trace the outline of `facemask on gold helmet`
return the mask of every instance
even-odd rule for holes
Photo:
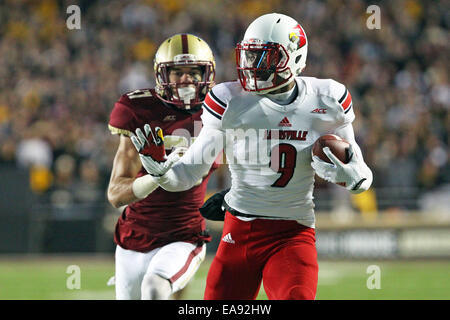
[[[190,109],[202,103],[208,92],[214,84],[215,72],[215,62],[213,54],[207,43],[199,37],[189,34],[177,34],[167,39],[161,44],[156,53],[154,63],[154,67],[156,78],[156,91],[158,95],[163,101],[173,104],[182,109]]]

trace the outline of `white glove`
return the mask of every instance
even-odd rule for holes
[[[350,161],[346,164],[340,161],[331,151],[328,147],[324,147],[323,151],[332,162],[332,164],[328,163],[313,155],[312,158],[313,160],[311,164],[317,175],[326,181],[344,186],[348,191],[357,191],[366,180],[370,180],[371,184],[372,173],[365,163],[358,158],[356,153],[353,151],[352,144],[349,148]]]
[[[176,148],[168,157],[165,153],[164,140],[162,130],[158,127],[155,128],[155,135],[152,131],[150,125],[146,124],[144,127],[145,134],[140,128],[136,128],[136,135],[132,134],[130,138],[133,144],[139,153],[141,162],[146,171],[151,175],[155,177],[159,177],[163,175],[172,167],[174,163],[178,161],[187,148]]]

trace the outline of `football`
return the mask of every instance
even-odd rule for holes
[[[349,150],[349,143],[345,140],[338,136],[333,134],[327,134],[318,138],[313,145],[312,150],[312,154],[318,157],[322,160],[328,163],[332,163],[331,161],[322,150],[325,147],[329,147],[330,151],[341,161],[344,163],[348,163],[350,159]]]

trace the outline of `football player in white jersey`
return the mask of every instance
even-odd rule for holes
[[[331,182],[343,185],[352,193],[358,193],[368,189],[372,182],[372,172],[365,163],[360,149],[355,141],[352,123],[355,117],[350,93],[345,86],[333,80],[299,76],[306,64],[308,42],[305,32],[298,22],[283,14],[272,13],[261,16],[251,23],[245,33],[244,38],[236,47],[236,58],[239,81],[217,84],[208,94],[203,105],[203,127],[199,136],[184,156],[175,164],[156,161],[150,157],[140,155],[143,165],[152,177],[148,179],[149,188],[156,183],[169,192],[189,189],[206,174],[217,155],[224,148],[232,179],[231,189],[224,197],[226,212],[222,239],[208,274],[204,299],[253,299],[257,296],[262,280],[269,299],[315,299],[318,275],[317,254],[315,244],[315,227],[313,193],[315,174]],[[311,156],[311,147],[319,136],[330,133],[335,134],[350,142],[353,155],[349,163],[343,164],[325,147],[324,151],[334,163],[330,164]],[[132,138],[137,149],[141,151],[150,140],[141,134]]]

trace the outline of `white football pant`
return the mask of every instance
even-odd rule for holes
[[[193,276],[205,258],[206,250],[206,244],[198,245],[185,242],[175,242],[145,253],[124,249],[116,245],[115,260],[115,278],[116,300],[125,300],[156,299],[167,299],[172,294],[184,288]],[[168,283],[162,279],[166,279],[170,282]]]

